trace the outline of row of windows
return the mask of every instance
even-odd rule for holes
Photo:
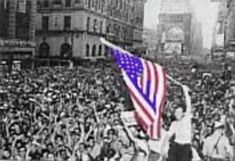
[[[86,47],[86,55],[84,56],[89,57],[103,56],[103,54],[102,54],[104,50],[103,49],[102,45],[98,45],[94,44],[92,45],[87,44]],[[63,43],[60,47],[60,56],[63,58],[71,58],[72,56],[72,47],[71,45],[67,43]],[[49,57],[50,55],[50,47],[48,43],[44,42],[41,45],[40,43],[39,50],[39,57]],[[106,56],[106,51],[105,54]]]
[[[53,6],[70,7],[76,6],[78,4],[83,4],[83,1],[85,1],[85,5],[90,9],[92,9],[92,8],[98,11],[98,10],[104,13],[106,4],[105,0],[65,0],[38,0],[38,7],[41,8],[41,7],[46,8]],[[130,11],[136,15],[142,16],[143,14],[144,5],[141,3],[136,2],[134,5],[129,3],[132,1],[126,2],[126,0],[108,0],[107,8],[111,8],[111,10],[118,10],[122,13],[126,13]],[[130,9],[131,7],[131,11]]]
[[[87,27],[86,25],[87,31],[97,32],[96,33],[100,32],[98,33],[103,33],[103,21],[99,21],[96,19],[94,19],[92,22],[90,16],[89,18],[88,16],[87,19]],[[64,16],[64,25],[63,29],[66,30],[70,30],[71,28],[71,16]],[[42,30],[44,30],[44,31],[49,29],[49,16],[42,16]],[[58,19],[56,19],[55,22],[54,26],[56,27],[59,24],[57,24]],[[90,29],[91,25],[91,24],[93,21],[93,27],[92,25],[93,29],[92,30]]]
[[[90,57],[103,56],[102,51],[103,53],[103,49],[102,45],[98,45],[100,46],[94,44],[92,45],[87,44],[86,47],[86,57]],[[105,54],[106,56],[106,53]]]
[[[133,29],[129,27],[125,26],[123,26],[113,23],[115,24],[108,24],[106,27],[106,34],[112,35],[112,36],[121,38],[122,39],[129,39],[133,37]],[[100,21],[96,19],[93,19],[92,21],[91,17],[87,17],[87,19],[86,30],[92,32],[103,34],[103,32],[104,24],[102,20]],[[43,31],[47,31],[49,28],[49,16],[42,16],[42,29]],[[64,16],[64,24],[63,28],[65,31],[71,29],[71,16]],[[56,26],[56,20],[54,25]]]
[[[98,11],[99,10],[102,12],[106,11],[105,10],[105,0],[86,0],[86,4],[89,9],[93,8]]]
[[[63,58],[71,58],[73,53],[72,54],[72,49],[71,45],[67,43],[63,43],[60,47],[60,57]],[[39,49],[39,53],[38,53],[39,55],[38,56],[43,58],[51,56],[50,55],[50,48],[49,44],[46,43],[46,42],[42,42],[44,43],[40,44]]]
[[[66,30],[70,30],[71,28],[71,16],[64,16],[64,21],[63,25],[64,23],[63,29]],[[44,31],[49,29],[49,16],[42,16],[42,30],[44,30]],[[56,28],[58,25],[58,20],[56,17],[54,25]]]
[[[93,22],[93,32],[98,32],[96,33],[100,32],[98,33],[103,33],[103,21],[99,21],[96,19],[94,19]],[[86,28],[87,26],[87,31],[91,31],[90,30],[91,23],[92,21],[90,17],[87,17],[87,24]]]
[[[101,10],[99,11],[104,12],[105,10],[105,0],[74,0],[76,1],[68,0],[52,0],[54,1],[46,0],[40,0],[42,1],[38,1],[38,7],[41,8],[41,7],[44,8],[52,7],[56,6],[57,8],[57,6],[64,7],[72,7],[74,6],[83,4],[83,1],[85,1],[85,5],[89,8],[91,9],[92,8],[96,10]]]
[[[46,8],[50,6],[50,4],[53,5],[58,5],[62,6],[64,4],[64,6],[67,7],[71,7],[72,5],[72,0],[64,0],[64,3],[63,2],[62,0],[51,0],[53,1],[49,0],[41,0],[43,1],[38,0],[38,7],[41,7]],[[80,4],[81,2],[81,0],[75,0],[74,4],[75,3],[76,4]]]

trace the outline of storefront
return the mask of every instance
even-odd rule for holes
[[[0,70],[3,71],[19,70],[22,68],[26,68],[30,66],[31,62],[30,60],[33,58],[34,58],[35,52],[35,47],[36,47],[35,43],[28,41],[10,40],[0,40]]]

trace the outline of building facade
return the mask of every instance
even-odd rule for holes
[[[36,48],[35,39],[35,25],[36,5],[36,1],[32,0],[0,0],[0,51],[1,69],[3,64],[9,64],[4,61],[12,62],[13,61],[22,61],[28,58],[32,58],[35,54],[35,46]]]
[[[190,2],[187,0],[163,0],[161,6],[161,10],[159,16],[158,34],[159,40],[159,52],[172,54],[173,53],[180,54],[184,53],[185,54],[189,54],[191,49],[191,38],[192,12],[190,6]]]
[[[48,57],[71,58],[104,58],[106,55],[106,48],[100,43],[100,37],[104,37],[115,44],[120,45],[124,47],[137,45],[142,42],[143,22],[144,4],[144,0],[128,0],[130,1],[122,0],[38,0],[37,3],[38,8],[37,21],[37,57]]]
[[[235,0],[227,0],[227,5],[226,3],[227,8],[226,13],[226,17],[224,17],[225,30],[225,45],[229,44],[229,42],[235,40],[235,19],[234,21],[235,15]]]

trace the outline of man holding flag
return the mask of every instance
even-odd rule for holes
[[[192,116],[191,111],[191,99],[189,95],[189,90],[187,86],[182,86],[184,92],[186,103],[186,107],[184,103],[179,104],[175,110],[174,114],[176,119],[176,120],[171,123],[170,129],[167,136],[165,137],[162,149],[162,153],[164,154],[164,150],[169,143],[172,137],[174,137],[174,141],[170,143],[170,148],[168,152],[168,161],[188,161],[192,160],[192,154],[191,143],[192,133],[191,128],[192,130],[191,124],[191,120]]]
[[[170,130],[170,135],[164,136],[162,152],[165,147],[165,145],[174,134],[175,136],[175,141],[171,146],[169,152],[169,161],[190,161],[192,157],[191,152],[191,100],[189,94],[189,88],[183,85],[167,75],[161,66],[152,62],[143,59],[133,55],[126,51],[118,47],[103,39],[101,39],[102,43],[110,48],[111,53],[122,72],[123,78],[126,84],[132,100],[134,106],[136,110],[137,120],[141,126],[149,136],[153,140],[159,140],[160,136],[162,111],[165,101],[166,95],[166,78],[171,80],[178,85],[182,86],[186,99],[187,111],[184,104],[179,105],[175,111],[176,121],[172,123]]]

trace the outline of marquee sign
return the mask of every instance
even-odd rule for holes
[[[167,40],[174,41],[183,41],[184,39],[184,32],[181,28],[177,27],[175,27],[171,28],[167,33],[167,37],[166,35],[167,39]]]
[[[31,41],[27,41],[13,40],[0,40],[0,47],[16,47],[23,48],[27,47],[32,48],[36,47],[36,43],[35,43]]]
[[[180,42],[166,42],[164,46],[164,49],[165,53],[171,54],[175,54],[173,53],[177,54],[181,54],[182,52],[182,43]]]

